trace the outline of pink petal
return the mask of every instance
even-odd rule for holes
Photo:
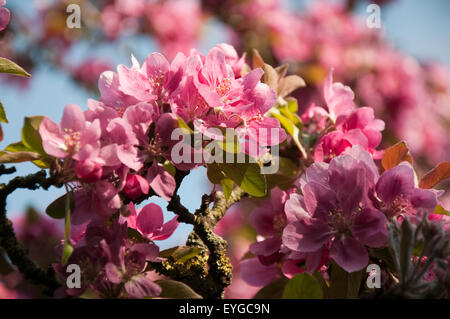
[[[351,227],[351,231],[353,235],[366,245],[375,248],[380,247],[386,244],[387,236],[386,222],[387,222],[385,215],[382,212],[370,209],[364,209],[359,213],[355,219],[353,224]]]
[[[290,198],[286,201],[285,207],[285,211],[288,222],[292,222],[305,218],[309,218],[310,216],[305,207],[301,196],[297,194],[291,194]]]
[[[147,179],[151,187],[155,192],[157,194],[164,199],[168,201],[170,200],[176,187],[176,183],[174,177],[163,168],[162,165],[153,165],[148,171]]]
[[[330,251],[330,257],[341,267],[346,271],[350,273],[360,270],[365,267],[368,263],[368,253],[365,247],[358,241],[352,238],[347,237],[340,240],[335,240],[332,245]]]
[[[78,105],[72,104],[67,104],[64,110],[60,125],[62,130],[68,129],[74,132],[82,132],[86,125],[84,114],[82,110]]]
[[[136,222],[137,228],[144,236],[149,236],[160,229],[163,224],[163,212],[161,208],[157,205],[153,203],[150,203],[142,208],[138,214]]]
[[[261,264],[257,258],[252,258],[244,260],[240,264],[241,278],[251,286],[264,286],[268,284],[274,280],[279,276],[279,271],[277,265],[275,264],[268,266]]]
[[[333,234],[328,225],[315,218],[310,218],[308,219],[304,219],[288,224],[283,231],[283,244],[291,250],[302,252],[314,252],[322,248],[331,238]]]
[[[141,299],[145,297],[154,297],[159,296],[162,290],[160,286],[155,283],[150,279],[143,275],[139,275],[132,278],[127,282],[125,284],[125,289],[129,296],[133,298]]]
[[[120,284],[122,280],[120,271],[119,270],[116,265],[115,266],[112,262],[108,262],[105,266],[105,269],[106,275],[109,281],[115,284]]]
[[[0,8],[0,31],[2,31],[6,28],[10,21],[10,12],[8,9],[4,8]]]
[[[273,254],[279,251],[282,243],[281,238],[277,237],[272,237],[262,241],[256,242],[250,245],[250,251],[255,255],[259,255],[268,256]]]
[[[61,135],[60,127],[58,125],[48,118],[44,118],[39,128],[39,132],[42,140],[42,144],[44,149],[47,154],[59,158],[64,158],[69,154],[64,150],[68,150],[64,140]]]
[[[341,83],[333,83],[333,70],[331,70],[325,82],[324,89],[324,97],[328,107],[330,113],[335,119],[344,112],[355,108],[355,105],[353,101],[354,97],[354,94],[350,87],[345,86]]]
[[[149,243],[140,243],[136,244],[131,247],[131,251],[136,251],[145,256],[146,260],[155,261],[159,261],[159,247],[153,243],[151,242]]]
[[[178,216],[176,216],[173,218],[168,222],[163,225],[161,231],[155,231],[152,237],[152,240],[164,240],[170,237],[176,229],[178,227],[179,223],[177,220]]]
[[[130,69],[122,65],[118,65],[118,71],[119,89],[124,93],[131,96],[135,97],[137,100],[145,102],[150,101],[155,99],[155,96],[151,92],[151,88],[150,83],[148,78],[138,70],[132,68]]]

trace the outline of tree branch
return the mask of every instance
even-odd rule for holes
[[[175,193],[168,205],[167,209],[173,212],[179,216],[179,221],[193,225],[194,228],[188,239],[188,245],[198,247],[203,249],[203,253],[189,266],[191,273],[182,274],[171,265],[154,265],[156,270],[173,278],[184,282],[188,284],[205,298],[219,299],[223,297],[224,288],[231,284],[232,268],[228,257],[226,254],[227,242],[212,231],[218,222],[224,215],[229,207],[238,201],[244,193],[240,188],[235,188],[227,202],[223,193],[219,191],[215,193],[215,198],[213,208],[209,209],[211,196],[205,194],[202,198],[202,204],[200,208],[196,210],[195,214],[190,213],[188,209],[181,204],[179,196]],[[193,276],[192,272],[197,272],[197,276]],[[209,250],[209,257],[205,252]]]
[[[7,197],[17,189],[22,188],[33,190],[37,189],[41,187],[46,190],[51,186],[60,187],[64,184],[54,176],[47,178],[44,170],[24,177],[16,177],[7,184],[0,184],[0,244],[5,250],[13,264],[17,267],[27,280],[29,280],[35,284],[44,286],[44,292],[48,295],[52,296],[55,289],[61,285],[56,280],[52,270],[45,271],[38,267],[35,262],[30,259],[27,255],[27,251],[24,247],[18,240],[13,229],[11,221],[7,218],[6,211],[6,203]],[[14,169],[6,169],[0,166],[0,171],[12,172]]]

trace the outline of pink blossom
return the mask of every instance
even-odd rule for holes
[[[229,44],[225,43],[221,43],[216,46],[216,47],[220,48],[224,53],[225,55],[225,59],[227,64],[231,65],[232,68],[236,78],[238,78],[242,76],[242,71],[245,64],[246,53],[244,51],[244,54],[239,58],[238,54],[235,49],[234,47]]]
[[[6,0],[0,0],[0,31],[4,30],[6,28],[10,21],[10,11],[2,6],[6,5]]]
[[[257,286],[261,287],[266,285],[273,281],[279,277],[279,272],[278,267],[274,264],[267,266],[261,264],[257,258],[249,258],[251,259],[246,259],[240,263],[240,267],[241,275],[244,278],[245,282],[252,286]]]
[[[77,161],[75,167],[75,171],[77,176],[80,180],[84,182],[91,183],[95,182],[101,179],[103,172],[103,167],[106,163],[104,159],[100,157],[100,150],[98,147],[96,148],[89,144],[88,144],[83,147],[79,153],[74,156]]]
[[[163,240],[170,237],[178,226],[177,216],[165,223],[163,221],[163,214],[162,210],[158,205],[151,203],[138,210],[135,209],[134,204],[130,203],[128,207],[130,214],[126,219],[128,226],[137,230],[146,238],[150,240]]]
[[[150,167],[148,171],[147,178],[148,182],[153,191],[164,199],[169,202],[174,192],[176,187],[176,183],[174,177],[169,173],[165,170],[161,164],[156,164],[156,163]]]
[[[172,0],[168,1],[151,3],[147,7],[146,16],[151,25],[154,30],[156,37],[164,52],[169,58],[174,57],[179,51],[187,55],[190,50],[196,46],[196,42],[198,38],[202,20],[202,14],[200,1],[194,0]]]
[[[371,247],[379,247],[385,244],[387,236],[386,223],[386,217],[379,211],[374,209],[368,204],[367,193],[368,189],[374,186],[374,180],[378,173],[373,170],[374,164],[350,153],[333,158],[329,165],[316,163],[307,169],[306,182],[302,187],[303,196],[295,202],[289,201],[286,204],[290,211],[295,213],[295,219],[287,225],[283,232],[283,244],[294,252],[313,254],[309,257],[316,259],[323,254],[323,250],[330,244],[330,258],[334,260],[346,271],[351,272],[361,269],[367,265],[368,259],[368,253],[364,245]],[[371,158],[367,152],[365,157]],[[365,151],[359,149],[360,153]]]
[[[133,65],[130,69],[122,65],[118,65],[118,69],[119,90],[125,94],[132,96],[139,101],[145,102],[149,102],[162,99],[167,99],[176,88],[181,79],[185,57],[182,53],[175,57],[171,65],[161,53],[153,53],[148,56],[141,68],[137,61],[133,58]]]
[[[123,190],[128,197],[132,199],[136,199],[142,195],[144,194],[148,194],[149,190],[149,185],[146,179],[145,179],[139,175],[135,174],[129,174],[126,179],[126,183]]]
[[[80,189],[75,191],[73,195],[75,206],[71,220],[73,224],[78,225],[85,223],[90,220],[105,220],[115,213],[121,206],[121,201],[116,188],[110,183],[107,181],[101,180],[93,184],[87,185]]]
[[[342,83],[336,82],[333,83],[333,68],[329,74],[325,81],[323,94],[328,108],[331,119],[335,122],[339,115],[347,111],[351,110],[355,108],[354,99],[354,94],[350,87],[343,85]]]
[[[43,141],[43,147],[47,154],[60,158],[64,158],[70,155],[73,155],[80,151],[83,146],[88,144],[97,145],[101,134],[99,121],[94,121],[91,123],[86,122],[83,112],[79,106],[72,104],[68,104],[65,108],[61,123],[58,125],[48,118],[44,118],[39,128],[39,132]]]
[[[99,77],[103,72],[111,69],[110,64],[106,61],[96,58],[91,58],[84,61],[76,67],[71,69],[71,72],[76,80],[81,82],[90,87],[94,87],[98,82]]]
[[[375,187],[375,191],[371,196],[374,206],[385,213],[388,218],[395,217],[401,215],[415,215],[418,213],[424,214],[425,212],[432,213],[437,204],[437,194],[436,190],[422,189],[415,186],[415,174],[411,165],[407,162],[402,162],[397,166],[384,172],[380,177]]]

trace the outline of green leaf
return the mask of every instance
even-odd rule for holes
[[[279,157],[279,166],[278,171],[274,174],[269,174],[266,176],[267,178],[268,189],[270,190],[277,186],[278,187],[283,190],[287,190],[291,188],[294,182],[297,178],[297,174],[298,168],[296,164],[291,160],[287,158],[283,157]]]
[[[34,152],[24,145],[22,141],[14,143],[13,143],[9,145],[5,148],[5,151],[12,152],[12,153],[21,152]],[[48,157],[44,156],[42,159],[42,157],[36,160],[33,160],[32,163],[41,168],[47,168],[49,167],[51,163],[51,159]]]
[[[74,206],[74,202],[72,196],[72,192],[70,192],[65,194],[58,198],[49,205],[46,209],[46,214],[53,218],[57,219],[61,219],[65,217],[65,209],[66,199],[68,195],[70,198],[70,207],[71,211],[73,210]]]
[[[0,73],[5,73],[26,77],[30,77],[32,76],[21,67],[12,61],[5,58],[0,57]]]
[[[233,182],[231,179],[226,178],[221,180],[221,183],[225,197],[225,198],[228,202],[229,197],[230,198],[232,190],[233,190],[234,183]]]
[[[143,237],[139,231],[133,228],[129,227],[127,229],[127,237],[131,239],[133,241],[137,243],[145,243],[147,242],[145,238]]]
[[[437,214],[442,215],[450,216],[450,212],[448,212],[445,208],[438,204],[435,209],[433,213],[433,214]]]
[[[296,98],[290,97],[288,98],[286,98],[286,100],[288,103],[288,109],[291,113],[296,114],[298,110],[298,102]]]
[[[359,292],[361,283],[362,275],[362,270],[351,273],[347,272],[334,262],[333,262],[331,266],[331,273],[329,293],[331,298],[344,299],[353,299],[358,297]]]
[[[189,260],[198,255],[201,251],[201,249],[197,247],[181,246],[177,246],[160,252],[160,257],[166,258],[176,263],[184,263]]]
[[[1,102],[0,100],[0,121],[6,123],[8,123],[7,117],[2,103]]]
[[[61,260],[63,265],[65,265],[72,254],[74,249],[72,245],[68,242],[65,242],[64,244],[62,256],[62,260]]]
[[[261,174],[261,170],[259,165],[255,163],[214,163],[210,165],[220,171],[225,175],[225,177],[230,179],[238,186],[247,193],[252,196],[259,197],[263,197],[266,195],[267,191],[266,179],[264,175]]]
[[[5,148],[5,151],[12,152],[20,152],[24,151],[27,152],[32,151],[28,148],[20,141],[21,142],[16,142],[9,145]]]
[[[221,184],[221,181],[226,178],[225,174],[222,172],[216,164],[212,164],[207,166],[207,176],[209,181],[213,184]]]
[[[178,116],[178,124],[179,128],[182,128],[184,132],[185,133],[189,134],[193,134],[194,133],[193,131],[182,118]]]
[[[296,274],[287,284],[284,290],[283,295],[283,299],[323,299],[323,294],[322,289],[319,283],[316,278],[305,273],[300,274]]]
[[[71,222],[71,213],[73,209],[72,206],[72,199],[71,192],[68,192],[66,197],[65,198],[65,210],[64,233],[64,244],[62,256],[62,260],[61,261],[63,265],[65,265],[70,257],[74,250],[74,249],[70,242]]]
[[[20,151],[22,152],[9,153],[2,151],[0,153],[0,163],[17,163],[29,161],[32,161],[40,159],[40,154],[34,152],[30,152]]]
[[[42,146],[42,141],[41,137],[39,133],[39,127],[41,123],[44,118],[43,116],[33,116],[31,117],[25,117],[23,126],[22,131],[22,141],[25,146],[31,150],[36,152],[42,155],[46,155],[46,154]]]
[[[238,136],[235,134],[234,134],[231,139],[226,139],[226,137],[223,141],[217,140],[219,141],[216,141],[219,147],[226,152],[234,154],[240,153],[241,151],[241,147]]]
[[[292,138],[297,147],[301,152],[304,158],[306,158],[306,153],[302,144],[300,140],[300,130],[298,126],[294,123],[297,120],[292,121],[294,118],[299,120],[298,121],[298,125],[299,123],[300,125],[301,121],[296,115],[292,115],[292,120],[282,114],[280,110],[274,107],[272,107],[269,111],[272,116],[279,120],[281,125]]]
[[[400,251],[399,250],[400,282],[406,282],[412,267],[411,257],[412,257],[415,241],[414,235],[414,231],[413,227],[407,217],[402,221],[401,228]]]
[[[259,290],[252,299],[281,299],[283,296],[283,294],[285,287],[289,280],[285,277],[283,276],[267,285]]]
[[[163,164],[164,169],[173,176],[175,176],[176,170],[175,166],[169,161],[167,159]]]
[[[198,294],[191,288],[187,285],[181,282],[173,280],[158,280],[154,282],[162,288],[162,293],[158,296],[162,298],[186,299],[202,299],[202,297]]]

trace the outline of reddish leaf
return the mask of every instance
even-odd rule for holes
[[[419,183],[419,187],[422,188],[428,189],[433,187],[440,182],[448,178],[450,178],[450,162],[442,162],[435,167],[426,174],[423,177]]]
[[[262,68],[264,65],[264,61],[260,54],[259,53],[256,49],[253,49],[253,68]]]
[[[386,149],[382,159],[382,165],[385,170],[388,170],[396,166],[403,161],[407,161],[412,164],[413,163],[413,159],[410,153],[405,141],[402,141]]]

